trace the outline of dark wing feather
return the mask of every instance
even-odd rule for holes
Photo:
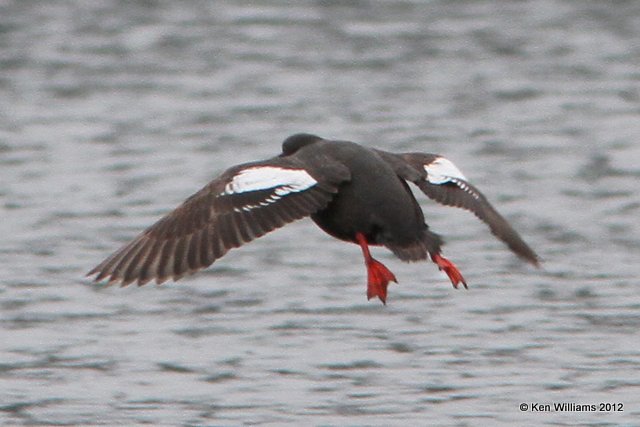
[[[189,198],[173,211],[162,218],[90,271],[87,276],[95,275],[95,282],[107,279],[110,284],[119,282],[124,286],[134,282],[141,286],[154,278],[158,284],[170,279],[177,280],[186,274],[205,268],[230,250],[259,237],[288,223],[309,215],[326,206],[338,190],[340,184],[351,178],[347,168],[331,159],[320,157],[313,159],[305,158],[303,162],[294,156],[274,158],[266,161],[244,164],[231,168]],[[279,174],[284,174],[282,181],[278,182]],[[296,182],[301,177],[304,182]]]
[[[537,266],[539,265],[539,257],[524,241],[503,216],[499,214],[479,190],[468,182],[457,168],[449,161],[438,155],[422,153],[416,153],[396,154],[380,151],[380,155],[392,165],[400,177],[414,183],[430,198],[437,202],[447,206],[459,207],[470,211],[487,224],[494,235],[501,240],[518,256]],[[434,170],[430,177],[429,170]]]

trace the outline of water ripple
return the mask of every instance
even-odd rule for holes
[[[47,2],[0,2],[0,141],[0,425],[530,425],[634,425],[640,417],[637,335],[640,303],[637,290],[639,138],[637,72],[640,9],[637,2],[510,2],[322,1],[287,4],[272,2]],[[390,287],[388,305],[366,300],[366,276],[358,248],[328,238],[307,221],[296,223],[229,254],[209,269],[172,285],[114,288],[88,284],[83,273],[231,165],[277,155],[281,139],[300,130],[392,150],[438,152],[454,160],[544,258],[540,271],[520,263],[469,213],[441,208],[418,196],[430,226],[446,238],[445,250],[471,282],[470,290],[453,290],[443,274],[429,263],[403,264],[381,249],[374,252],[397,274],[400,284]],[[624,413],[521,413],[520,402],[624,402]]]

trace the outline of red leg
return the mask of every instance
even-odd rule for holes
[[[356,233],[356,239],[362,250],[368,274],[368,279],[367,298],[370,299],[377,296],[386,306],[387,287],[390,281],[397,282],[395,275],[385,266],[371,256],[366,238],[362,233]]]
[[[465,279],[457,268],[454,263],[443,257],[439,254],[431,254],[431,260],[438,265],[439,269],[447,274],[453,285],[457,290],[459,283],[463,284],[465,288],[468,288]]]

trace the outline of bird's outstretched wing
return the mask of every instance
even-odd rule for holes
[[[184,275],[207,267],[231,249],[246,243],[286,224],[309,215],[326,206],[336,193],[340,184],[350,179],[349,169],[332,159],[322,157],[310,158],[306,156],[303,161],[294,155],[276,157],[268,160],[243,164],[230,168],[184,202],[172,212],[162,218],[90,271],[87,276],[95,275],[95,281],[108,280],[109,284],[120,283],[124,286],[134,282],[140,286],[154,279],[159,284],[170,278],[176,280]]]
[[[427,196],[435,201],[444,205],[462,208],[470,211],[489,226],[492,233],[506,244],[515,254],[538,267],[540,260],[538,256],[524,241],[503,216],[502,217],[478,189],[467,181],[466,177],[462,173],[451,161],[439,155],[423,153],[410,153],[396,154],[378,150],[379,154],[394,168],[398,176],[417,185]]]

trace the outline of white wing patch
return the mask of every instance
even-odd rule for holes
[[[230,182],[226,184],[223,195],[228,195],[256,191],[273,189],[275,194],[265,201],[272,203],[283,196],[292,193],[303,191],[317,184],[317,181],[303,169],[288,169],[271,166],[260,166],[244,169],[234,176]]]
[[[458,180],[467,180],[463,174],[452,162],[447,159],[442,157],[438,157],[431,163],[424,165],[424,168],[427,173],[427,181],[433,184],[443,184],[449,182],[453,182],[458,183]]]
[[[429,183],[439,185],[448,183],[452,183],[471,196],[476,199],[480,199],[480,195],[467,184],[467,179],[464,175],[452,162],[447,159],[442,157],[438,157],[431,163],[424,165],[424,168],[427,173],[427,177],[426,179]]]

